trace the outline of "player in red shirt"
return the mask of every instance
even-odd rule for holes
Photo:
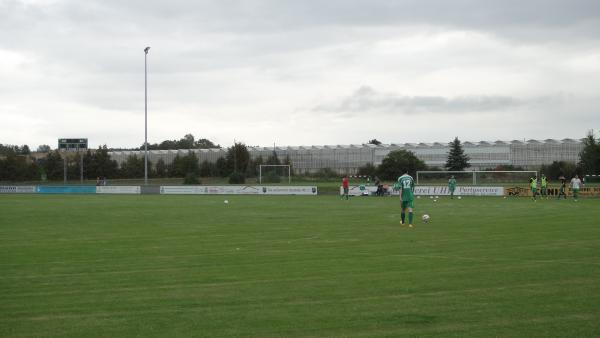
[[[347,175],[345,176],[344,177],[342,181],[343,191],[342,199],[344,196],[347,201],[349,198],[349,180]]]

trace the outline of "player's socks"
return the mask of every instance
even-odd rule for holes
[[[401,214],[401,223],[404,224],[405,222],[405,214],[403,211]]]
[[[409,218],[408,216],[409,222],[409,224],[412,225],[413,223],[413,212],[409,212]]]

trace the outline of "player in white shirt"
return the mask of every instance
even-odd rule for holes
[[[577,174],[576,174],[574,178],[573,177],[570,183],[570,184],[573,191],[573,196],[575,201],[579,200],[578,199],[579,191],[582,183]]]

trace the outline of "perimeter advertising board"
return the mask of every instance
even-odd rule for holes
[[[34,186],[0,186],[0,193],[35,193],[36,191],[36,187]]]
[[[140,194],[141,192],[141,187],[139,186],[97,186],[96,189],[96,193],[99,194]]]
[[[37,193],[46,194],[96,194],[96,186],[37,186]]]
[[[457,187],[454,193],[457,196],[504,196],[504,187],[473,186],[465,186],[463,187]],[[430,196],[428,195],[449,196],[450,192],[447,186],[416,186],[414,191],[415,195]],[[374,186],[354,186],[349,188],[349,195],[354,196],[369,195],[373,195],[378,188]],[[388,187],[386,191],[391,195],[398,195],[399,191],[393,191],[392,187]],[[343,188],[340,186],[340,194],[343,194]]]
[[[206,195],[317,195],[317,186],[160,186],[160,194],[183,194]]]

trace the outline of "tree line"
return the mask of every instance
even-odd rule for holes
[[[41,179],[56,180],[63,180],[65,160],[68,179],[79,179],[81,170],[81,163],[83,162],[84,179],[95,179],[99,177],[106,177],[112,179],[144,178],[144,156],[130,155],[120,166],[116,161],[111,159],[108,153],[109,149],[106,145],[99,147],[94,153],[90,150],[80,153],[71,154],[65,159],[65,155],[56,150],[50,152],[43,158],[36,160],[31,157],[19,147],[0,145],[0,181],[36,181]],[[242,143],[236,143],[228,149],[225,157],[218,159],[215,164],[205,161],[200,163],[196,154],[190,151],[185,155],[176,155],[172,163],[168,164],[160,158],[156,163],[148,162],[149,178],[178,178],[185,177],[187,183],[199,183],[198,177],[229,177],[231,183],[244,183],[247,177],[254,177],[258,175],[258,166],[264,164],[278,165],[283,164],[292,164],[288,156],[281,161],[275,152],[266,158],[260,157],[252,159],[246,146]],[[278,179],[273,175],[272,180]]]
[[[155,163],[149,162],[149,178],[170,178],[185,177],[187,183],[199,183],[198,177],[228,177],[231,183],[244,183],[246,178],[258,176],[258,167],[263,164],[292,164],[289,157],[280,160],[275,152],[266,158],[260,157],[251,159],[247,146],[242,143],[236,143],[227,149],[226,156],[213,163],[206,161],[200,163],[193,151],[183,156],[177,155],[171,164],[166,164],[161,158]],[[37,148],[48,151],[46,157],[36,160],[32,158],[30,148],[26,145],[20,146],[0,144],[0,181],[35,181],[45,178],[49,180],[63,180],[64,161],[63,155],[57,151],[50,151],[49,146],[43,145]],[[144,158],[131,155],[120,167],[117,162],[109,158],[108,151],[113,150],[104,145],[93,152],[88,151],[70,156],[67,160],[67,174],[70,179],[80,178],[80,166],[83,159],[84,179],[94,179],[98,177],[119,178],[139,178],[144,176]],[[388,180],[397,178],[399,171],[406,169],[413,175],[420,170],[463,170],[469,167],[469,157],[464,154],[460,140],[456,138],[449,143],[450,148],[445,168],[428,167],[410,151],[398,150],[390,152],[378,167],[368,162],[358,170],[358,175],[378,176],[382,179]],[[584,140],[584,147],[580,154],[579,163],[556,161],[549,165],[541,165],[540,172],[551,178],[562,176],[570,177],[575,174],[600,173],[600,142],[591,131]],[[206,139],[195,140],[192,134],[187,134],[180,140],[166,141],[149,146],[149,149],[192,149],[221,147]],[[323,168],[313,175],[318,178],[332,178],[340,175],[329,168]],[[511,166],[499,166],[495,170],[520,170],[524,169]],[[266,176],[266,181],[277,182],[279,175],[272,174]],[[369,144],[382,144],[378,140],[372,139]]]

